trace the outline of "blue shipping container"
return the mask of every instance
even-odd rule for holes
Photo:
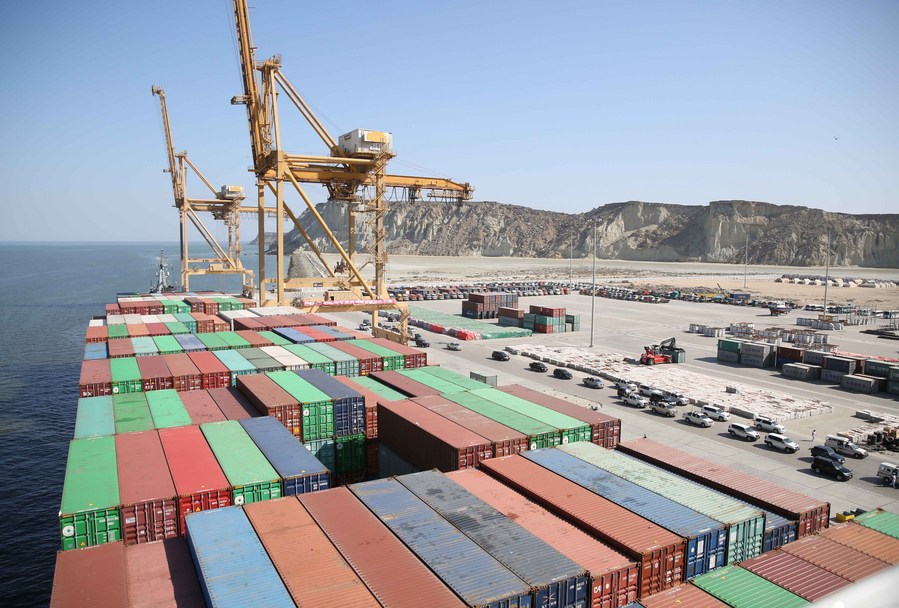
[[[765,514],[765,532],[763,542],[763,553],[787,544],[796,540],[797,526],[797,521],[791,521],[779,515],[772,512],[763,510]]]
[[[282,478],[285,496],[306,493],[328,489],[330,485],[330,471],[314,456],[276,419],[270,416],[263,417],[242,419],[239,423]]]
[[[532,608],[532,599],[528,585],[413,494],[395,479],[383,479],[349,486],[350,490],[388,527],[451,589],[473,608]]]
[[[295,374],[327,395],[334,401],[334,435],[340,437],[364,433],[366,420],[365,415],[365,400],[363,395],[338,381],[321,370],[315,369],[293,371]]]
[[[86,343],[84,351],[84,360],[95,360],[108,358],[107,345],[106,343]]]
[[[277,334],[294,343],[302,344],[305,343],[314,343],[315,339],[305,334],[299,332],[292,328],[275,328],[273,331]]]
[[[727,531],[726,526],[689,508],[568,454],[554,449],[543,449],[534,451],[522,452],[523,456],[547,469],[644,518],[684,538],[686,542],[685,580],[718,567],[724,566],[726,561]]]
[[[174,336],[185,352],[198,352],[207,350],[205,345],[195,334],[178,334]]]
[[[187,541],[207,606],[218,607],[273,606],[296,607],[293,601],[248,519],[240,507],[227,507],[187,514],[185,521]]]
[[[532,587],[535,608],[572,608],[586,606],[588,597],[588,587],[585,569],[445,476],[438,471],[426,471],[395,478],[443,517]]]

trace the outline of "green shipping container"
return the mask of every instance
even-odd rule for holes
[[[734,565],[729,565],[712,571],[692,579],[692,583],[704,591],[735,608],[791,608],[808,605],[806,600],[767,580],[749,571]]]
[[[136,356],[154,356],[159,354],[159,352],[155,342],[152,337],[146,336],[136,337],[131,338],[133,348]]]
[[[139,431],[151,430],[155,428],[145,393],[136,393],[132,394],[119,394],[112,397],[115,420],[115,430],[117,434]]]
[[[180,300],[173,300],[169,299],[167,300],[161,300],[163,308],[164,314],[189,313],[190,311],[190,306]]]
[[[255,366],[244,358],[240,353],[230,350],[220,350],[213,353],[216,358],[229,369],[231,378],[231,386],[237,386],[237,376],[260,373]]]
[[[206,347],[207,351],[213,351],[229,349],[231,348],[220,335],[219,333],[197,333],[197,337]]]
[[[479,390],[485,388],[485,384],[456,372],[437,366],[426,366],[419,369],[431,375],[459,386],[465,390]]]
[[[735,499],[705,487],[697,483],[615,451],[609,450],[594,444],[583,442],[562,446],[558,449],[665,497],[726,525],[728,530],[727,564],[733,564],[760,555],[762,551],[765,527],[765,517],[763,512]]]
[[[191,333],[188,327],[183,322],[179,321],[173,322],[165,322],[164,324],[173,335],[183,334],[187,333]]]
[[[114,436],[104,436],[70,441],[60,513],[61,550],[67,550],[88,547],[121,540],[120,501]]]
[[[339,473],[346,473],[356,471],[364,471],[366,468],[366,442],[364,434],[345,436],[336,438],[334,447],[335,455],[335,471]]]
[[[864,362],[864,374],[866,375],[884,378],[890,378],[891,370],[897,367],[897,364],[879,360],[873,359],[869,359]]]
[[[387,386],[368,376],[362,376],[364,377],[353,378],[353,383],[354,382],[378,395],[386,400],[395,401],[404,400],[408,398],[407,396]]]
[[[330,471],[335,471],[335,444],[333,438],[304,442],[303,445]]]
[[[517,411],[559,430],[562,438],[562,444],[572,443],[582,441],[590,441],[592,437],[592,430],[590,425],[566,415],[544,407],[511,394],[492,388],[482,388],[472,393],[496,403],[514,411]]]
[[[219,332],[215,334],[227,344],[230,349],[239,349],[248,348],[252,345],[248,341],[239,335],[232,331],[228,331],[224,332]]]
[[[721,350],[738,353],[741,352],[742,345],[743,341],[728,339],[718,339],[718,349]]]
[[[119,339],[128,337],[128,332],[127,327],[123,324],[116,324],[107,326],[107,333],[108,339]]]
[[[279,476],[263,454],[236,420],[200,424],[200,428],[203,433],[224,473],[232,487],[233,505],[239,505],[281,497],[283,488]]]
[[[887,392],[891,394],[895,394],[899,395],[899,380],[889,380],[887,384]]]
[[[293,343],[289,340],[278,334],[272,331],[258,331],[257,334],[272,342],[273,345],[279,346],[283,346],[292,345]]]
[[[190,333],[197,333],[197,323],[195,319],[190,315],[189,310],[184,312],[175,313],[175,318],[185,326]]]
[[[405,356],[397,352],[378,344],[373,344],[367,340],[355,339],[346,341],[346,343],[357,347],[382,357],[384,371],[395,371],[405,369]]]
[[[428,367],[409,369],[398,371],[398,373],[423,384],[441,393],[453,393],[466,392],[467,389],[455,383],[431,374],[426,371]]]
[[[317,369],[329,375],[336,375],[335,370],[335,362],[331,359],[303,345],[289,343],[281,347],[302,359],[308,363],[312,369]]]
[[[266,375],[298,401],[302,410],[302,440],[306,442],[333,437],[335,433],[334,408],[333,400],[326,394],[293,372],[284,371],[268,372]]]
[[[74,439],[111,435],[115,435],[115,418],[113,408],[113,396],[99,396],[78,399]]]
[[[163,336],[156,336],[152,338],[158,350],[160,355],[171,354],[178,354],[184,352],[180,344],[173,336],[169,335]]]
[[[559,431],[521,413],[514,411],[467,391],[451,393],[446,393],[441,396],[468,409],[509,427],[529,437],[529,449],[537,449],[551,447],[561,444],[561,436]]]
[[[172,389],[153,391],[145,393],[146,398],[154,424],[157,429],[192,425],[190,416],[185,408],[177,391]]]
[[[121,394],[142,392],[143,384],[135,357],[123,357],[121,358],[110,359],[110,369],[112,390],[113,394]]]
[[[889,370],[889,375],[888,379],[891,381],[899,381],[899,366],[897,366]]]
[[[899,540],[899,515],[878,509],[878,510],[868,512],[855,517],[854,521],[869,528],[890,536]]]
[[[335,363],[335,370],[334,375],[339,375],[353,377],[359,376],[359,363],[356,358],[348,354],[338,350],[324,343],[307,343],[304,346],[329,358]]]

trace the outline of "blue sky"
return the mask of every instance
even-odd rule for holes
[[[313,106],[334,136],[358,127],[392,132],[398,157],[389,165],[392,173],[440,175],[474,184],[475,198],[575,213],[626,199],[700,205],[712,200],[745,199],[855,213],[897,213],[899,204],[899,1],[608,1],[312,2],[252,0],[252,25],[258,60],[280,53],[285,74]],[[228,104],[241,89],[231,3],[226,0],[157,1],[19,2],[6,6],[0,28],[0,48],[6,69],[2,85],[0,180],[4,188],[1,240],[177,240],[177,218],[171,203],[158,101],[150,93],[151,83],[165,88],[175,142],[216,183],[237,183],[252,191],[250,150],[244,108]],[[298,153],[324,153],[318,138],[282,103],[285,149]],[[314,201],[324,200],[324,190],[310,186]],[[204,194],[194,182],[189,193]]]

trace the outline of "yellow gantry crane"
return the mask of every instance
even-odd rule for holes
[[[254,297],[254,272],[243,267],[240,258],[240,212],[257,212],[257,207],[242,207],[241,203],[245,199],[243,187],[224,185],[217,191],[189,158],[186,151],[178,152],[174,151],[164,89],[153,84],[150,92],[159,98],[165,135],[168,166],[164,171],[171,174],[174,197],[174,206],[179,210],[181,271],[181,289],[189,291],[189,278],[194,275],[242,275],[242,290],[245,297]],[[228,251],[218,243],[197,214],[208,211],[217,220],[223,220],[228,229]],[[215,257],[189,258],[189,228],[192,223],[213,251]],[[211,192],[214,198],[191,198],[186,195],[187,170],[192,170]]]
[[[236,30],[244,93],[231,99],[231,104],[246,106],[257,189],[259,224],[259,280],[260,304],[286,304],[285,289],[330,288],[323,300],[293,300],[294,305],[310,311],[326,309],[335,311],[366,310],[373,312],[373,333],[399,341],[406,341],[406,305],[389,299],[386,282],[386,235],[384,223],[388,208],[385,193],[389,187],[403,200],[420,200],[424,191],[434,199],[470,200],[474,189],[467,183],[457,183],[448,179],[387,174],[386,166],[394,156],[391,133],[357,129],[334,139],[281,71],[281,59],[277,55],[258,64],[256,60],[246,0],[234,0]],[[283,150],[277,97],[282,94],[294,105],[325,145],[328,155],[291,154]],[[329,271],[330,277],[285,279],[283,266],[285,214],[289,217],[312,251]],[[285,189],[289,186],[294,189],[341,257],[338,267],[346,270],[346,276],[339,276],[329,265],[285,201]],[[304,183],[321,184],[327,188],[330,202],[341,201],[349,206],[347,246],[343,246],[318,212],[303,188]],[[371,255],[374,266],[374,279],[371,285],[363,277],[355,262],[357,214],[373,214],[374,240]],[[275,278],[267,278],[265,268],[264,212],[272,212],[275,218],[277,266]],[[387,308],[399,309],[402,313],[400,334],[378,329],[377,312]],[[274,208],[265,208],[266,189],[274,195]],[[273,285],[275,300],[265,300],[269,285]]]

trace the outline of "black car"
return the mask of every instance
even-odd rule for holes
[[[533,371],[542,372],[547,372],[548,370],[547,366],[543,363],[538,361],[534,361],[529,364],[529,368]]]
[[[660,391],[652,391],[649,397],[650,403],[662,403],[674,405],[677,405],[676,399],[664,394]]]
[[[816,458],[826,458],[842,464],[846,460],[843,456],[837,453],[832,447],[823,445],[817,445],[810,448],[812,456]]]
[[[562,368],[555,368],[553,372],[553,376],[557,378],[562,379],[569,380],[573,378],[572,374],[569,370]]]
[[[491,355],[492,359],[499,361],[510,361],[510,355],[504,351],[497,350],[493,351]]]
[[[430,343],[424,339],[420,338],[415,340],[415,345],[420,348],[425,348],[430,347]]]
[[[622,398],[633,392],[629,389],[625,388],[618,388],[617,391],[617,397]]]
[[[813,461],[811,467],[813,471],[833,477],[839,481],[845,481],[849,479],[853,476],[852,471],[840,463],[828,458],[816,457]]]

